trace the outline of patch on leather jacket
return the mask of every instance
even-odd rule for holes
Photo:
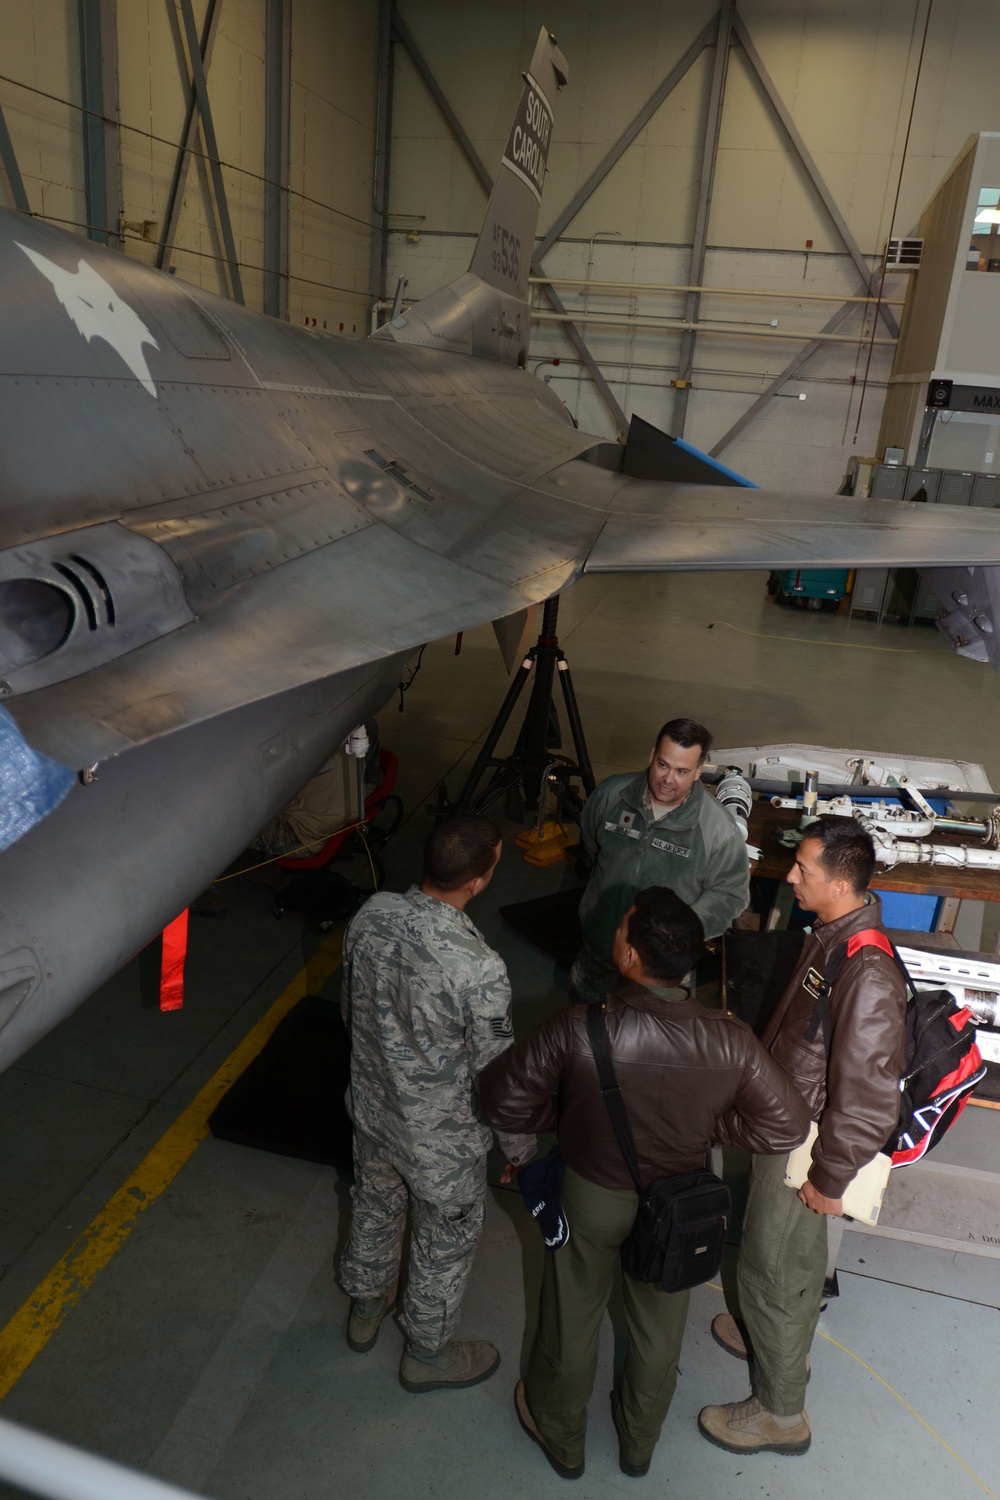
[[[824,976],[814,968],[810,967],[803,978],[802,987],[815,1002],[819,1000],[824,982]]]

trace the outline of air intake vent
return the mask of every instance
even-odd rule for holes
[[[924,241],[922,238],[893,238],[888,241],[885,256],[884,267],[886,271],[915,271],[919,269]]]

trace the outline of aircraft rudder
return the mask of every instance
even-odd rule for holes
[[[542,27],[528,70],[523,74],[524,84],[469,270],[491,287],[526,302],[548,152],[551,144],[556,92],[568,82],[568,66],[554,36]]]

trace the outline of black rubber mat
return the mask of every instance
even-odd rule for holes
[[[500,908],[500,915],[518,934],[555,959],[564,967],[570,967],[582,943],[582,935],[579,918],[579,904],[585,887],[581,886],[528,901],[505,905]]]
[[[208,1127],[215,1137],[248,1146],[352,1171],[352,1127],[343,1102],[350,1071],[350,1045],[337,1002],[306,995],[282,1021],[263,1050],[228,1091],[211,1116]]]

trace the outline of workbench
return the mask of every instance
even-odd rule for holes
[[[935,931],[939,933],[952,933],[962,900],[1000,902],[1000,870],[954,868],[927,864],[902,864],[891,869],[879,864],[873,883],[874,889],[938,897],[943,900]],[[768,878],[784,882],[794,860],[794,849],[779,843],[782,831],[799,828],[800,813],[796,810],[773,807],[767,797],[759,797],[754,801],[749,820],[749,843],[761,849],[761,858],[751,864],[751,878]],[[782,885],[779,890],[766,925],[770,930],[785,925],[793,898],[790,886]],[[959,847],[972,841],[968,835],[941,832],[934,841]]]

